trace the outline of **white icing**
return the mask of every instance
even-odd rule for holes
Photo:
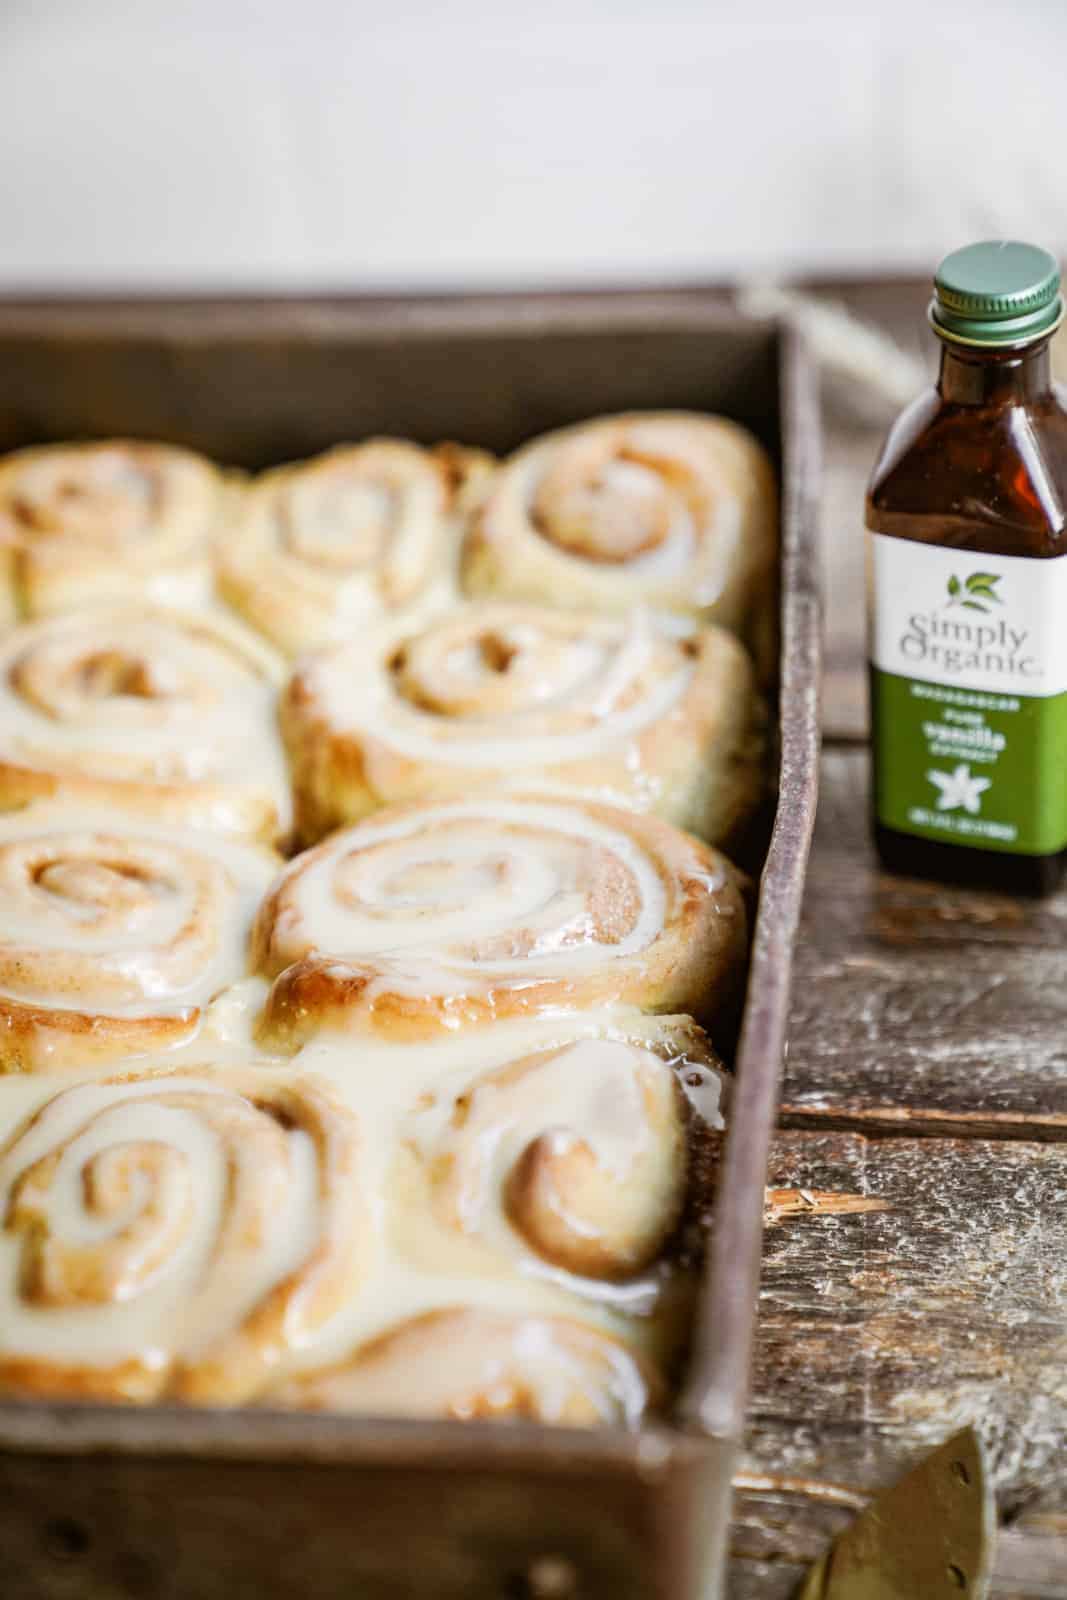
[[[667,892],[657,866],[634,839],[579,808],[500,798],[483,806],[470,801],[425,807],[387,822],[370,821],[336,835],[294,863],[283,883],[275,916],[275,941],[280,959],[292,960],[307,952],[347,958],[392,958],[389,986],[398,981],[424,993],[441,993],[440,978],[453,969],[474,970],[485,978],[535,969],[538,977],[587,971],[646,949],[663,930],[667,908]],[[629,882],[632,917],[625,930],[614,929],[609,943],[598,938],[587,897],[590,864],[597,849],[612,860]]]
[[[0,818],[0,894],[5,909],[0,927],[0,998],[60,1011],[67,1009],[124,1018],[172,1014],[204,1006],[248,973],[248,940],[257,905],[278,867],[270,852],[207,833],[76,808],[41,806]]]
[[[743,506],[739,495],[727,492],[721,464],[699,421],[696,428],[668,416],[611,420],[547,437],[518,454],[505,469],[511,476],[510,491],[533,529],[533,512],[547,472],[560,473],[569,451],[583,457],[597,429],[611,436],[620,456],[606,459],[596,472],[602,499],[627,504],[636,515],[657,499],[666,500],[670,508],[668,532],[659,542],[621,562],[597,563],[597,577],[606,589],[626,586],[643,593],[647,586],[668,585],[674,591],[684,582],[691,606],[710,607],[718,599],[736,562],[743,523]],[[698,521],[690,500],[674,486],[674,476],[680,468],[701,485],[707,513]],[[588,559],[562,545],[553,544],[554,554],[566,563],[584,567]],[[656,459],[670,465],[663,474],[652,464]],[[632,452],[648,460],[628,460],[622,452]],[[575,473],[583,472],[576,460]]]
[[[160,444],[117,441],[47,447],[16,453],[0,461],[0,542],[16,554],[20,605],[32,615],[84,605],[86,596],[143,594],[160,604],[197,606],[208,602],[212,589],[210,548],[224,496],[222,477],[209,462],[189,452]]]
[[[311,1371],[343,1359],[357,1346],[412,1317],[454,1306],[533,1317],[575,1316],[644,1349],[657,1340],[654,1312],[662,1280],[656,1269],[618,1285],[584,1279],[540,1261],[503,1216],[499,1196],[508,1163],[540,1129],[576,1130],[592,1141],[610,1179],[627,1188],[654,1140],[632,1086],[635,1066],[657,1073],[678,1057],[676,1022],[620,1010],[500,1023],[494,1030],[419,1046],[325,1043],[310,1044],[292,1063],[230,1068],[228,1054],[185,1056],[179,1071],[131,1079],[0,1077],[0,1240],[0,1360],[21,1357],[106,1367],[136,1357],[162,1370],[176,1355],[192,1363],[307,1258],[326,1225],[320,1167],[311,1139],[301,1127],[274,1130],[264,1152],[258,1154],[227,1110],[237,1095],[270,1094],[273,1086],[317,1085],[359,1125],[354,1201],[335,1201],[340,1217],[356,1216],[354,1253],[358,1265],[335,1312],[317,1318],[298,1296],[286,1318],[284,1342],[268,1365],[275,1375]],[[63,1154],[42,1191],[47,1233],[71,1246],[110,1239],[144,1212],[149,1198],[189,1215],[154,1271],[144,1270],[128,1297],[71,1305],[36,1305],[19,1291],[25,1237],[11,1222],[13,1185],[34,1163],[61,1149]],[[491,1087],[465,1194],[463,1227],[435,1217],[421,1164],[448,1151],[456,1098],[485,1083]],[[125,1205],[101,1218],[87,1214],[83,1175],[87,1158],[146,1144],[172,1154],[156,1192],[138,1179]],[[268,1229],[249,1236],[244,1250],[228,1251],[223,1272],[206,1270],[218,1246],[235,1161],[249,1164],[249,1181],[279,1183]],[[508,1103],[492,1086],[522,1057],[549,1053]],[[533,1348],[521,1358],[541,1370]],[[268,1380],[264,1368],[250,1392]]]
[[[230,599],[287,652],[294,655],[348,637],[357,624],[412,606],[431,609],[448,603],[455,596],[457,548],[463,513],[452,502],[444,470],[432,453],[405,441],[382,439],[336,448],[313,460],[266,473],[251,485],[220,555],[222,587]]]
[[[723,1112],[724,1084],[721,1074],[702,1064],[690,1062],[680,1066],[678,1077],[684,1093],[694,1111],[707,1126],[714,1130],[721,1130],[726,1126]]]
[[[773,470],[763,450],[746,430],[722,418],[686,412],[661,412],[604,417],[546,434],[520,448],[497,472],[465,551],[463,577],[467,593],[532,600],[558,608],[620,613],[640,602],[659,614],[697,615],[736,631],[759,651],[761,671],[768,672],[776,538],[776,503]]]
[[[12,631],[0,646],[0,757],[43,772],[108,781],[169,785],[209,783],[257,786],[271,796],[283,825],[288,817],[288,779],[276,726],[275,700],[279,668],[274,656],[251,635],[216,613],[153,612],[111,605],[24,625]]]
[[[333,731],[351,730],[410,760],[498,770],[548,767],[625,750],[628,743],[659,722],[683,700],[693,678],[694,664],[639,610],[622,620],[490,607],[470,608],[429,623],[424,638],[432,644],[436,630],[446,637],[466,621],[472,633],[498,637],[517,653],[518,669],[510,668],[504,686],[515,691],[481,715],[448,716],[411,700],[405,683],[397,683],[388,664],[397,642],[391,637],[370,650],[358,639],[307,665],[302,676],[307,693]],[[451,653],[445,664],[449,674],[475,697],[485,690],[487,670],[476,640]]]
[[[314,1231],[316,1212],[309,1177],[308,1138],[298,1130],[289,1136],[291,1165],[285,1203],[272,1213],[270,1230],[258,1247],[229,1258],[226,1276],[205,1272],[220,1231],[230,1177],[228,1152],[211,1118],[166,1099],[183,1095],[223,1104],[226,1091],[209,1080],[183,1077],[106,1085],[85,1084],[66,1090],[51,1101],[41,1119],[0,1156],[0,1213],[8,1215],[12,1183],[37,1160],[62,1149],[59,1165],[46,1191],[41,1221],[50,1238],[71,1246],[116,1235],[155,1195],[143,1188],[132,1195],[127,1210],[92,1222],[84,1210],[83,1171],[86,1161],[101,1150],[153,1143],[180,1157],[190,1202],[188,1222],[160,1267],[139,1291],[120,1301],[38,1309],[11,1291],[18,1274],[22,1240],[10,1225],[0,1235],[0,1281],[3,1285],[2,1348],[56,1361],[107,1363],[143,1353],[151,1366],[161,1366],[170,1351],[190,1356],[225,1331],[306,1256]],[[0,1102],[8,1103],[10,1079],[0,1080]],[[182,1180],[172,1171],[165,1187],[172,1193]]]

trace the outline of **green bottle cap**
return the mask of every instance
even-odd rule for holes
[[[1064,309],[1060,289],[1060,268],[1055,258],[1044,249],[1018,241],[984,241],[957,250],[944,259],[934,279],[935,294],[929,309],[930,322],[940,336],[955,343],[990,348],[1025,344],[1052,333],[1062,319]]]

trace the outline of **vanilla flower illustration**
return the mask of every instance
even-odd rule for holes
[[[961,763],[950,773],[934,769],[927,771],[926,778],[940,790],[936,803],[938,809],[943,811],[962,808],[972,815],[978,815],[981,807],[981,795],[990,787],[991,779],[972,776],[968,763]]]

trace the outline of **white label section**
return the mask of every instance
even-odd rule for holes
[[[1067,690],[1067,556],[1049,559],[996,556],[933,546],[869,532],[870,651],[875,668],[900,676],[971,689],[1038,697],[1051,696]]]

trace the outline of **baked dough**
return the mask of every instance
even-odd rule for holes
[[[723,418],[682,411],[608,416],[546,434],[523,446],[501,466],[465,546],[462,581],[468,594],[493,595],[561,607],[620,612],[641,603],[677,616],[716,622],[739,634],[750,646],[763,679],[773,677],[776,631],[777,504],[774,472],[765,451],[745,428]]]
[[[765,713],[746,650],[732,634],[713,626],[695,628],[686,638],[667,632],[642,610],[620,617],[488,601],[453,610],[415,629],[356,640],[310,658],[297,670],[282,701],[281,720],[293,772],[298,834],[308,843],[339,826],[361,820],[384,805],[532,785],[579,792],[661,816],[715,844],[728,843],[750,818],[761,792]]]
[[[350,1302],[364,1274],[368,1232],[358,1171],[358,1120],[328,1084],[309,1075],[204,1066],[77,1083],[51,1096],[0,1145],[3,1234],[0,1255],[0,1390],[109,1399],[171,1399],[212,1404],[235,1404],[259,1393],[278,1365]]]
[[[742,877],[724,856],[664,822],[601,804],[553,797],[499,795],[393,809],[327,839],[292,861],[263,903],[255,931],[256,968],[274,981],[259,1029],[269,1047],[293,1050],[322,1030],[368,1032],[396,1040],[415,1039],[513,1016],[620,1003],[660,1012],[686,1011],[713,1027],[737,992],[748,941]]]
[[[79,1069],[190,1042],[197,1034],[212,1003],[249,974],[249,933],[258,904],[282,863],[271,851],[253,844],[187,828],[169,827],[104,811],[95,812],[43,805],[0,817],[0,1072]]]
[[[456,596],[459,540],[491,474],[494,461],[486,453],[448,444],[429,450],[403,440],[379,439],[333,449],[315,459],[269,471],[253,482],[242,499],[241,512],[219,549],[219,584],[224,598],[290,656],[342,640],[378,618],[448,605]]]
[[[43,799],[131,813],[275,842],[289,830],[289,786],[277,723],[277,689],[285,673],[280,659],[250,631],[221,614],[162,611],[126,603],[99,607],[21,625],[0,642],[0,811]]]
[[[138,597],[166,605],[195,606],[208,602],[212,589],[212,545],[224,526],[232,487],[207,459],[174,446],[130,440],[61,444],[23,450],[0,459],[0,619],[8,621],[93,605],[103,599]]]
[[[693,1289],[692,1268],[673,1241],[688,1167],[701,1137],[718,1137],[725,1080],[706,1039],[689,1019],[615,1010],[518,1021],[417,1046],[320,1042],[295,1063],[188,1054],[168,1069],[148,1063],[120,1075],[0,1077],[0,1392],[229,1405],[243,1403],[462,1416],[528,1416],[575,1423],[634,1422],[666,1392],[661,1374],[677,1353],[679,1320]]]

